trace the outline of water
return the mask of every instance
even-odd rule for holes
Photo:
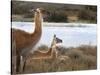
[[[92,45],[96,45],[96,37],[97,39],[96,34],[96,24],[94,25],[93,23],[92,25],[86,24],[82,24],[81,23],[81,27],[69,27],[69,25],[80,25],[80,24],[63,23],[44,23],[42,36],[40,42],[39,41],[38,45],[46,45],[50,46],[51,44],[51,42],[53,38],[54,34],[56,34],[56,36],[63,40],[63,43],[61,45],[68,47],[72,46],[74,47],[82,45],[86,45],[90,44]],[[34,30],[34,26],[33,28],[34,23],[28,22],[12,22],[12,28],[14,28],[24,30],[27,32],[32,33]],[[62,28],[61,26],[62,24]],[[49,26],[50,25],[52,26]]]

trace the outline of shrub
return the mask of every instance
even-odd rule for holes
[[[44,45],[42,45],[38,47],[38,50],[48,50],[48,46]]]
[[[33,60],[30,62],[29,63],[27,59],[27,62],[25,70],[24,74],[25,73],[36,73],[47,72],[51,72],[66,71],[81,70],[85,70],[96,69],[97,67],[97,62],[96,51],[96,47],[94,46],[95,47],[91,46],[81,46],[79,47],[74,48],[70,48],[60,47],[56,49],[60,52],[59,53],[61,52],[61,55],[65,55],[69,56],[69,59],[64,60],[66,61],[61,61],[58,59],[52,60],[48,59],[44,60]],[[38,48],[42,50],[43,49],[45,49],[45,51],[48,47],[44,45],[43,45]],[[93,51],[92,53],[90,52]]]

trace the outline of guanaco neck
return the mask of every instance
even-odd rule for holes
[[[56,37],[55,34],[51,45],[52,51],[52,56],[51,54],[52,58],[56,58],[57,57],[56,44]]]
[[[34,20],[35,22],[35,29],[34,33],[38,33],[36,32],[41,33],[42,31],[42,16],[41,12],[35,12]]]
[[[55,34],[53,40],[51,44],[51,48],[56,47],[56,37]]]
[[[35,44],[39,41],[42,34],[42,16],[41,12],[35,12],[34,16],[35,28],[34,32],[31,34],[31,39],[32,41],[31,42]]]

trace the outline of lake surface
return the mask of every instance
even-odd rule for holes
[[[42,33],[43,31],[42,36],[40,42],[39,41],[38,45],[46,45],[50,46],[51,44],[51,42],[53,38],[53,37],[55,33],[57,37],[63,40],[63,43],[61,45],[68,47],[72,46],[74,47],[82,45],[87,45],[91,44],[92,45],[96,45],[97,43],[97,36],[96,32],[97,34],[96,30],[97,32],[96,28],[96,24],[90,24],[92,25],[86,24],[82,24],[66,23],[43,23],[44,26],[41,28],[43,29]],[[25,31],[31,33],[34,31],[34,26],[33,28],[34,23],[28,22],[12,22],[12,28],[20,29]],[[70,26],[71,24],[71,28]]]

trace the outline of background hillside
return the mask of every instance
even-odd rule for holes
[[[97,21],[97,6],[83,5],[79,5],[65,4],[49,3],[36,2],[32,2],[16,1],[12,1],[11,4],[12,8],[11,13],[12,11],[12,21],[33,21],[33,18],[32,20],[34,13],[29,11],[33,10],[31,9],[35,9],[39,7],[44,8],[46,11],[44,19],[44,21],[51,22],[81,22],[92,23],[96,23]]]

